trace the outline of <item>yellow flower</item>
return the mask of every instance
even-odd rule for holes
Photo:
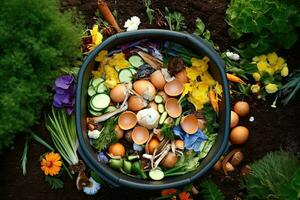
[[[278,59],[278,57],[276,53],[274,51],[273,53],[269,53],[267,56],[267,58],[268,62],[272,65],[276,63]]]
[[[130,67],[130,63],[125,59],[125,54],[121,52],[122,53],[118,53],[114,54],[110,61],[109,60],[109,65],[113,66],[119,69],[127,68]]]
[[[217,100],[221,100],[222,92],[223,94],[222,85],[217,82],[214,88],[214,90],[216,94],[217,98]]]
[[[289,72],[289,70],[286,64],[282,69],[281,72],[281,76],[284,77],[288,76]]]
[[[272,94],[278,91],[278,88],[276,84],[269,83],[271,84],[267,84],[265,87],[267,93]]]
[[[100,62],[101,62],[107,57],[108,51],[104,50],[102,50],[102,52],[101,50],[95,58],[95,61]]]
[[[94,25],[92,29],[91,31],[90,29],[90,33],[92,37],[93,44],[96,46],[100,44],[102,42],[103,38],[102,34],[99,32],[99,28],[98,25]]]
[[[190,81],[196,81],[196,80],[199,75],[196,70],[192,67],[186,67],[186,72],[187,76]]]
[[[267,56],[265,55],[260,55],[258,58],[259,62],[260,61],[266,62],[267,60]]]
[[[252,75],[256,82],[257,81],[258,82],[260,80],[261,76],[258,72],[253,73]]]
[[[259,72],[263,73],[268,66],[268,63],[264,61],[260,61],[257,63],[257,67],[259,71]]]
[[[106,82],[105,80],[106,85],[108,88],[112,88],[114,87],[120,82],[118,76],[118,72],[114,69],[115,68],[109,65],[108,65],[104,67],[105,72],[105,76]]]
[[[42,159],[40,163],[41,167],[41,169],[44,173],[46,175],[54,176],[58,174],[60,172],[62,164],[61,158],[59,154],[57,153],[51,152],[46,154],[45,154]]]
[[[197,83],[196,88],[198,89],[193,89],[189,94],[188,100],[194,105],[196,110],[198,110],[202,109],[204,104],[209,102],[208,93],[208,86],[203,83],[199,82],[201,83]]]
[[[260,86],[257,84],[255,84],[251,86],[251,89],[252,93],[258,93],[260,90]]]

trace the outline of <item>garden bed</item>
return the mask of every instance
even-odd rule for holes
[[[39,157],[48,150],[36,143],[30,143],[29,152],[27,177],[22,175],[22,170],[20,166],[20,160],[23,150],[25,137],[21,134],[16,138],[14,151],[7,151],[1,155],[0,160],[2,173],[0,180],[4,184],[0,190],[0,196],[4,199],[95,199],[147,199],[154,196],[159,196],[158,192],[141,191],[137,191],[129,189],[119,189],[106,187],[99,192],[95,197],[88,197],[76,189],[74,182],[64,175],[63,180],[65,184],[63,189],[52,191],[49,186],[44,180],[44,175],[40,172]],[[268,152],[280,149],[289,149],[300,155],[300,147],[299,143],[300,139],[299,129],[300,115],[300,98],[299,96],[285,107],[271,108],[273,98],[262,101],[251,99],[249,101],[251,109],[250,113],[247,117],[243,118],[240,124],[244,125],[250,129],[250,136],[247,142],[242,148],[245,158],[242,164],[247,164],[261,158]],[[185,18],[188,32],[194,32],[195,20],[198,16],[203,20],[207,27],[211,32],[213,41],[218,44],[221,50],[226,50],[233,44],[227,33],[228,26],[224,20],[225,12],[227,7],[228,1],[224,0],[215,0],[195,1],[191,0],[183,1],[180,0],[168,1],[152,0],[153,7],[163,10],[165,6],[172,10],[176,10],[181,12]],[[137,1],[133,0],[116,1],[110,0],[109,5],[112,10],[116,9],[118,12],[118,20],[120,25],[123,25],[127,18],[135,15],[140,17],[142,23],[140,28],[168,28],[155,25],[148,25],[146,15],[144,11],[144,6],[141,0]],[[225,195],[227,199],[232,199],[245,191],[240,191],[239,184],[240,176],[238,172],[234,172],[227,176],[222,173],[212,171],[205,176],[211,177]],[[87,24],[91,26],[94,22],[93,16],[97,9],[97,1],[66,0],[61,3],[64,10],[73,6],[77,7],[84,15]],[[300,68],[300,63],[298,57],[300,53],[300,43],[298,42],[293,48],[287,51],[278,52],[285,58],[290,69]],[[44,126],[44,115],[42,115],[39,124],[32,129],[50,142],[50,138]],[[254,117],[254,122],[249,122],[250,115]]]

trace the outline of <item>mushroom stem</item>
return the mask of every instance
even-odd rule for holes
[[[165,149],[161,152],[161,154],[157,160],[156,160],[154,164],[154,168],[156,168],[159,164],[168,154],[171,148],[171,146],[172,145],[168,144]]]
[[[226,166],[227,162],[231,159],[230,158],[237,152],[242,150],[240,148],[236,148],[238,149],[235,149],[230,152],[226,155],[222,161],[222,167],[225,175],[228,175],[226,168]]]

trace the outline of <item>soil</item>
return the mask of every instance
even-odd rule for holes
[[[1,199],[30,199],[34,200],[39,199],[104,199],[149,199],[150,197],[159,196],[159,192],[141,191],[137,191],[129,189],[125,189],[105,187],[95,196],[89,197],[81,192],[77,191],[74,180],[70,180],[66,175],[61,176],[65,184],[63,189],[55,190],[51,190],[48,184],[44,181],[44,177],[40,170],[39,163],[39,157],[48,150],[40,145],[32,141],[29,146],[27,172],[26,176],[22,176],[22,170],[20,166],[20,160],[23,150],[25,138],[24,134],[20,133],[16,139],[14,149],[8,150],[2,153],[0,157],[0,170],[2,173],[0,177],[1,186],[0,193]],[[266,101],[251,100],[251,111],[249,115],[243,118],[240,124],[244,125],[250,129],[250,137],[246,144],[241,146],[245,156],[243,164],[248,164],[262,157],[268,152],[277,150],[281,148],[293,150],[299,157],[300,153],[300,147],[299,143],[300,139],[299,129],[300,115],[300,95],[296,99],[286,106],[275,109],[270,107],[274,98],[272,97]],[[228,0],[188,0],[184,1],[180,0],[152,0],[152,7],[163,12],[166,5],[170,10],[175,10],[181,12],[184,16],[186,20],[187,30],[190,33],[194,31],[196,17],[201,18],[211,32],[213,41],[220,46],[220,50],[226,50],[233,44],[227,34],[228,26],[224,20]],[[142,22],[141,28],[168,28],[164,26],[159,27],[155,24],[151,25],[148,24],[142,0],[109,0],[108,3],[111,9],[117,11],[117,18],[120,25],[123,25],[126,19],[135,15],[140,17]],[[238,197],[243,197],[244,191],[239,189],[240,174],[238,169],[229,176],[225,176],[220,172],[212,171],[194,184],[197,185],[202,179],[209,177],[218,185],[220,189],[225,195],[227,199],[234,199]],[[66,9],[75,6],[82,12],[89,27],[94,23],[94,14],[97,9],[97,0],[62,0],[62,9]],[[288,66],[293,70],[300,66],[298,57],[300,54],[300,44],[298,44],[288,51],[283,51],[279,54],[287,59]],[[41,121],[33,128],[34,132],[38,134],[43,138],[50,143],[51,141],[47,132],[44,126],[43,116],[41,116]],[[254,122],[249,122],[250,115],[255,118]],[[201,199],[199,195],[193,199]]]

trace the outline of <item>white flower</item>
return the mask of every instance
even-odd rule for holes
[[[252,115],[249,119],[249,122],[254,122],[255,119]]]
[[[141,22],[139,18],[140,17],[134,16],[132,17],[125,22],[124,27],[128,30],[126,31],[130,31],[137,30],[139,25],[140,25]]]
[[[232,60],[236,61],[240,59],[240,56],[238,54],[228,51],[227,50],[226,55],[227,57]]]
[[[101,185],[95,181],[92,177],[89,178],[90,184],[87,186],[83,187],[83,192],[87,194],[88,195],[95,195],[101,187]]]
[[[90,130],[89,129],[88,134],[89,138],[93,139],[97,139],[100,135],[100,131],[96,129],[92,131]]]

